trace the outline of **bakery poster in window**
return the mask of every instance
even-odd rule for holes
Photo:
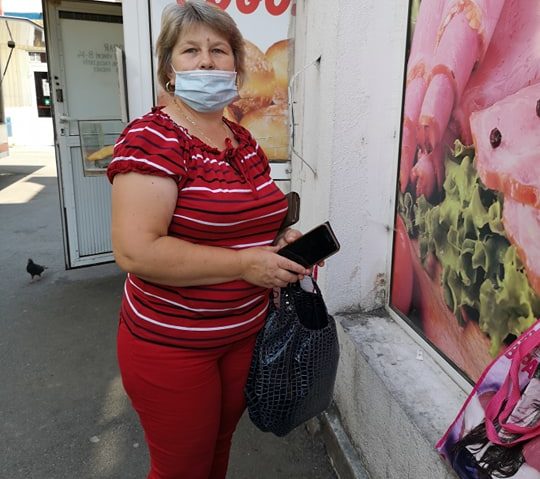
[[[294,0],[206,0],[227,11],[236,22],[244,37],[246,46],[246,66],[247,74],[239,93],[240,98],[226,108],[224,113],[227,118],[247,128],[257,140],[271,161],[288,161],[289,128],[288,105],[289,54],[291,54],[292,42],[288,37],[288,30]],[[158,35],[162,10],[171,0],[150,0],[153,42],[154,47]],[[158,86],[157,105],[166,105],[170,98]],[[177,0],[180,5],[183,0]]]
[[[540,3],[527,0],[490,0],[462,1],[423,0],[411,2],[400,157],[390,305],[470,380],[475,381],[494,357],[540,317],[540,99]]]

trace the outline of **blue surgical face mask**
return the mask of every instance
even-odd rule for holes
[[[236,84],[236,72],[232,71],[212,70],[177,71],[173,69],[176,73],[175,90],[175,95],[193,109],[199,112],[211,112],[220,110],[238,98],[238,92]]]

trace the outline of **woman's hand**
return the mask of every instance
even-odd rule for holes
[[[250,283],[267,288],[280,287],[284,287],[288,284],[303,279],[304,276],[311,274],[311,270],[307,269],[295,262],[276,254],[280,247],[278,246],[262,247],[250,248],[239,251],[242,272],[242,279]]]
[[[279,233],[274,242],[275,245],[280,249],[288,244],[293,242],[300,238],[303,234],[298,230],[290,228],[286,228],[286,229]],[[322,261],[316,265],[322,267],[326,264]],[[310,272],[311,275],[311,269]]]
[[[280,249],[290,243],[291,243],[302,236],[301,232],[295,229],[290,228],[286,228],[286,229],[280,232],[279,233],[274,242],[274,245]]]

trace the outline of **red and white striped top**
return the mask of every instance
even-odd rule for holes
[[[178,183],[178,201],[168,230],[169,235],[198,244],[238,249],[272,244],[287,210],[287,201],[270,176],[270,168],[265,154],[246,129],[235,123],[227,121],[239,145],[236,149],[231,144],[223,151],[209,146],[177,124],[158,107],[142,117],[131,122],[120,136],[115,146],[113,158],[107,172],[110,182],[117,173],[135,172],[170,177]],[[177,287],[158,285],[128,273],[125,285],[120,316],[134,335],[153,342],[188,348],[206,348],[219,346],[241,339],[257,332],[263,325],[269,302],[270,291],[241,280],[206,286]]]

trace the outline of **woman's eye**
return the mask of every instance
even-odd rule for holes
[[[196,49],[194,48],[191,48],[187,49],[183,52],[186,53],[195,53],[196,51]]]
[[[212,52],[221,54],[225,53],[222,49],[216,48],[212,50],[214,51]]]

